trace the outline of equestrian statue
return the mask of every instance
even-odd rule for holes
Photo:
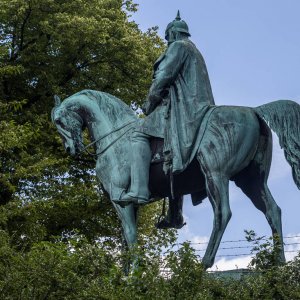
[[[67,152],[72,155],[77,155],[92,145],[95,150],[97,176],[110,197],[121,221],[126,242],[129,247],[135,244],[137,239],[137,211],[139,206],[168,197],[169,201],[169,211],[166,217],[157,224],[157,228],[181,228],[184,224],[182,214],[183,195],[190,194],[194,205],[200,204],[207,196],[214,210],[214,220],[212,232],[202,262],[206,269],[212,266],[225,229],[231,217],[229,201],[229,180],[233,180],[250,199],[257,209],[263,212],[272,230],[272,234],[279,237],[281,248],[278,260],[285,261],[282,233],[281,211],[272,196],[267,184],[272,156],[272,138],[271,129],[277,134],[286,159],[291,166],[294,182],[300,190],[300,104],[287,100],[279,100],[255,108],[234,106],[215,106],[207,69],[202,55],[190,40],[189,28],[177,12],[177,17],[166,28],[165,37],[168,43],[168,47],[155,63],[153,79],[147,99],[143,107],[146,118],[138,118],[131,108],[119,99],[107,93],[91,90],[84,90],[69,97],[62,102],[55,95],[55,106],[52,111],[52,120],[56,126]],[[87,128],[92,143],[85,147],[82,140],[82,131]]]

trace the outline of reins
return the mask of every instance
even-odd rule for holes
[[[99,152],[93,153],[89,152],[88,149],[90,147],[112,134],[124,128],[137,121],[135,120],[133,121],[131,121],[105,134],[99,138],[95,140],[89,144],[85,146],[83,143],[84,142],[81,142],[84,147],[80,152],[81,153],[85,151],[86,153],[95,158],[102,154],[109,148],[118,140],[130,130],[132,128],[130,128],[123,133],[118,137],[112,141],[112,142]]]

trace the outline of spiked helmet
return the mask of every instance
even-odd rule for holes
[[[173,31],[178,32],[186,33],[189,37],[190,36],[189,29],[187,23],[183,20],[181,19],[179,9],[176,17],[173,21],[168,24],[165,32],[167,36],[167,32],[172,28]]]

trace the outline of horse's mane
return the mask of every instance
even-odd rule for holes
[[[72,98],[78,96],[86,96],[93,101],[95,101],[101,109],[106,109],[108,106],[114,109],[122,110],[123,111],[129,114],[133,117],[137,117],[136,116],[133,110],[124,102],[120,99],[110,94],[105,92],[87,89],[81,91],[76,93],[68,98]]]

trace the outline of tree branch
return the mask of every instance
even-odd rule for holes
[[[23,50],[24,34],[25,30],[25,26],[28,21],[31,14],[32,10],[30,6],[29,4],[29,6],[21,27],[20,40],[20,44],[19,48],[21,52]]]
[[[75,67],[75,68],[67,70],[66,73],[66,74],[62,80],[60,81],[58,85],[61,86],[63,86],[74,77],[74,75],[82,68],[78,67]],[[82,44],[79,48],[78,51],[73,51],[78,54],[72,58],[70,62],[73,67],[76,63],[76,62],[80,56],[80,55],[86,46],[86,44]]]

